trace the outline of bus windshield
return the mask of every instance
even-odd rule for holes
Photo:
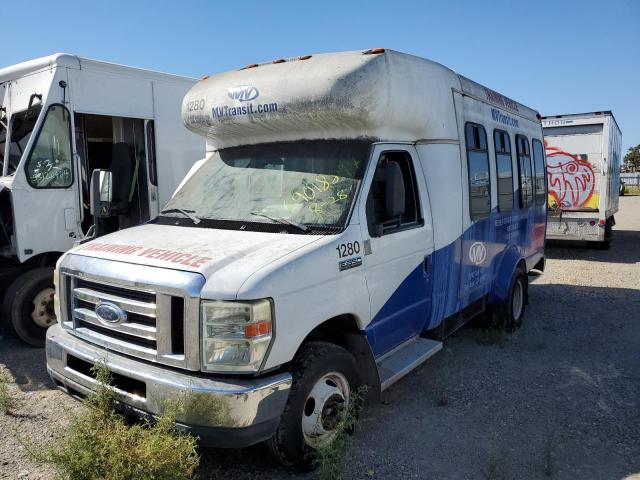
[[[164,208],[162,215],[183,216],[185,211],[200,220],[218,220],[247,222],[278,223],[308,227],[345,227],[354,197],[361,181],[371,144],[364,141],[307,141],[275,143],[227,148],[214,153],[180,189]]]

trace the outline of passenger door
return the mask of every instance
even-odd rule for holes
[[[387,145],[376,145],[365,180],[360,208],[361,229],[364,242],[364,263],[370,300],[372,319],[367,328],[367,335],[376,356],[380,356],[404,341],[419,334],[427,323],[430,310],[430,273],[428,259],[433,250],[433,234],[424,178],[415,148],[407,145]]]

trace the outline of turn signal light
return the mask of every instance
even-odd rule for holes
[[[251,338],[261,336],[272,332],[272,322],[262,321],[264,322],[252,323],[248,324],[244,326],[244,334],[245,338]]]

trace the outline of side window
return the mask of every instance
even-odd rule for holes
[[[531,160],[529,141],[524,135],[516,135],[516,141],[518,161],[519,175],[520,199],[520,204],[521,208],[525,208],[531,205],[533,201],[533,184]]]
[[[73,170],[71,140],[71,128],[70,115],[67,109],[61,105],[52,105],[47,112],[46,117],[26,164],[27,179],[30,185],[35,188],[66,188],[72,185],[73,179]]]
[[[369,234],[373,237],[378,237],[416,226],[422,223],[420,212],[416,180],[411,157],[408,152],[398,151],[382,152],[379,159],[366,203],[366,210]]]
[[[507,132],[500,130],[494,130],[494,141],[496,160],[498,206],[499,211],[507,211],[513,209],[513,199],[514,195],[513,184],[513,173],[512,154],[510,138]]]
[[[535,139],[532,141],[533,149],[533,153],[535,169],[535,192],[536,204],[543,205],[546,201],[547,196],[546,191],[546,172],[544,156],[544,149],[541,141]]]
[[[488,153],[486,133],[484,127],[478,124],[471,123],[467,123],[465,127],[465,136],[467,151],[470,206],[470,216],[474,220],[488,216],[490,212],[491,207],[489,157]]]

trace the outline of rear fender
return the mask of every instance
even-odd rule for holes
[[[506,300],[508,295],[510,283],[514,272],[520,262],[526,265],[525,260],[515,245],[510,245],[503,253],[497,272],[492,284],[492,288],[488,298],[488,303],[493,306]]]

